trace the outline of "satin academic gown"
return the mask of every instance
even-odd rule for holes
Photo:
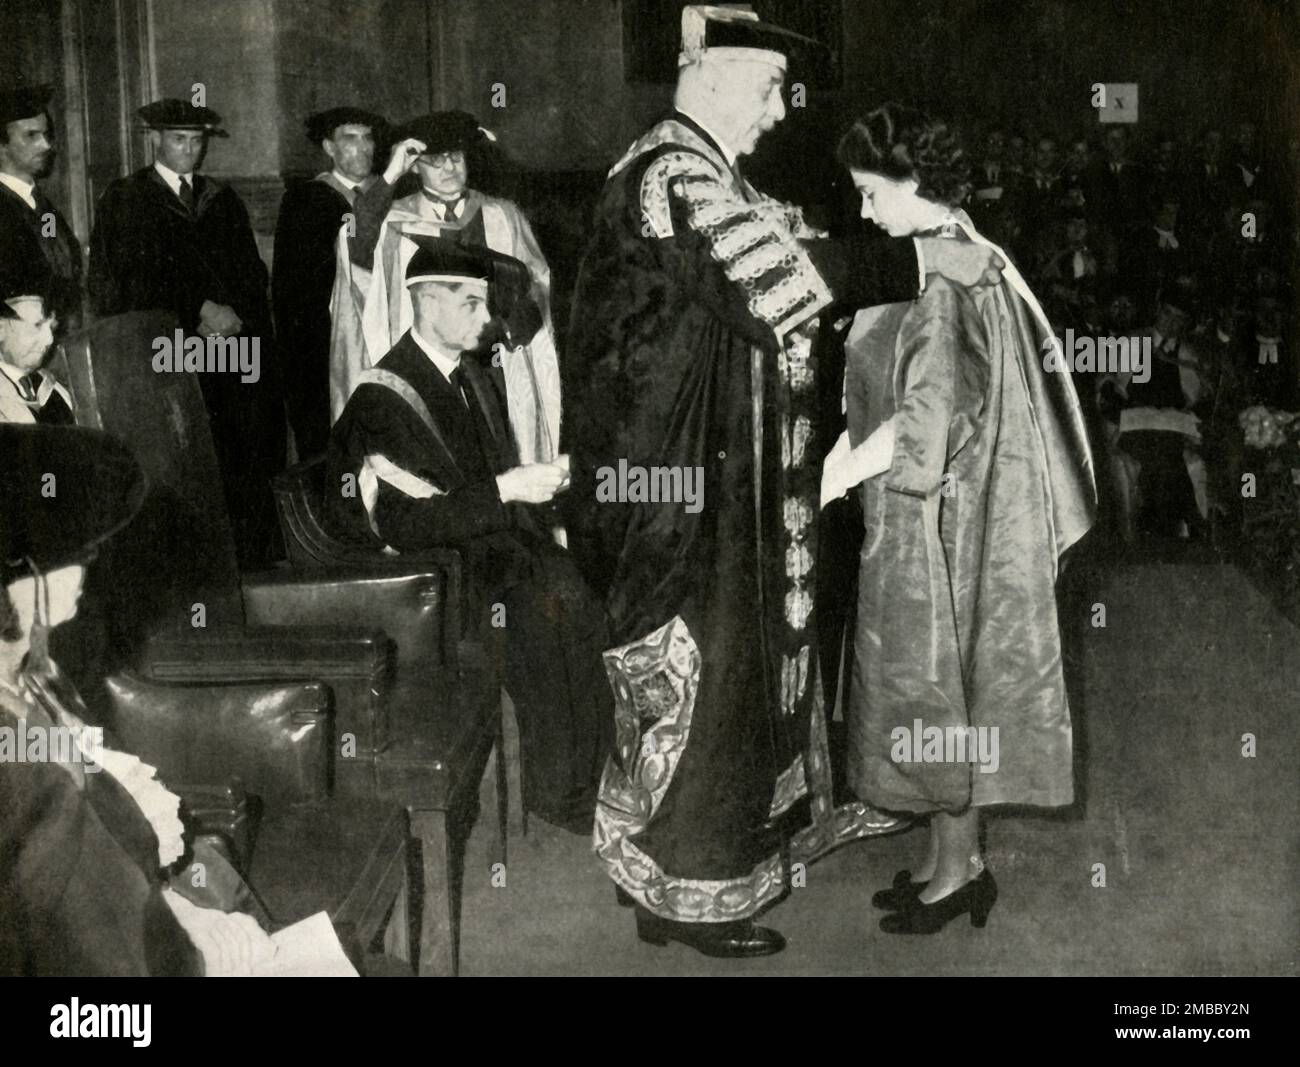
[[[1071,739],[1054,589],[1059,556],[1086,532],[1096,511],[1091,459],[1074,388],[1067,372],[1043,370],[1044,321],[1008,280],[995,288],[968,289],[936,277],[918,301],[859,312],[848,346],[846,389],[850,440],[856,447],[886,419],[894,417],[896,438],[891,468],[860,486],[866,529],[860,564],[857,636],[849,708],[849,780],[857,794],[885,810],[923,812],[996,804],[1065,805],[1073,800]],[[975,747],[925,750],[921,743],[966,727],[988,728],[982,766]]]

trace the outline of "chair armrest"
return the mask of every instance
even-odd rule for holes
[[[459,656],[460,612],[448,598],[452,582],[446,570],[407,572],[381,569],[303,573],[281,570],[244,575],[242,587],[247,623],[255,627],[284,627],[381,628],[396,645],[398,671],[422,676],[441,669],[455,668]]]
[[[188,786],[225,786],[232,778],[268,803],[320,803],[328,796],[330,776],[330,695],[327,687],[317,682],[288,682],[233,685],[163,685],[146,680],[131,672],[122,672],[106,680],[115,731],[125,748],[158,769],[164,782]]]
[[[156,634],[148,640],[138,667],[147,680],[172,684],[197,684],[267,682],[310,680],[325,682],[332,690],[335,734],[330,740],[337,761],[357,757],[369,759],[388,741],[388,725],[394,668],[392,646],[384,631],[340,628],[275,627],[197,631],[188,635]]]

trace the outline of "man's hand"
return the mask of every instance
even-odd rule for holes
[[[426,143],[416,138],[407,138],[394,145],[388,162],[383,173],[384,180],[390,185],[395,184],[397,180],[411,168],[416,160],[426,149]]]
[[[990,248],[981,244],[944,238],[927,237],[921,239],[927,274],[940,274],[966,287],[981,285],[995,285],[1001,282],[1001,271],[1005,264]]]
[[[243,323],[236,312],[229,306],[206,300],[201,307],[199,332],[203,335],[235,336],[241,331]]]
[[[507,471],[496,478],[500,498],[503,503],[520,502],[534,504],[547,503],[568,484],[567,456],[565,463],[540,463],[523,465]]]

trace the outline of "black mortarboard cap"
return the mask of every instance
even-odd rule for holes
[[[369,127],[374,135],[378,133],[386,126],[385,120],[377,114],[357,107],[345,106],[332,108],[312,115],[305,122],[306,136],[314,144],[319,145],[323,140],[330,139],[337,128],[344,125],[359,125]]]
[[[221,127],[222,120],[219,114],[210,108],[194,105],[188,101],[172,98],[168,98],[153,102],[138,109],[137,113],[150,130],[201,130],[211,136],[229,136]]]
[[[144,474],[132,453],[123,443],[99,430],[68,426],[0,424],[0,501],[0,582],[29,572],[28,558],[42,573],[86,558],[94,548],[128,523],[143,502],[146,485]]]
[[[35,117],[46,112],[52,96],[52,88],[49,84],[6,87],[0,90],[0,128],[12,122]]]
[[[789,58],[806,60],[809,55],[825,51],[825,46],[816,40],[761,20],[750,5],[687,5],[682,12],[682,38],[679,64],[684,65],[703,57],[765,60],[785,69]]]
[[[487,141],[495,141],[495,136],[481,126],[473,116],[463,111],[451,110],[430,113],[411,120],[402,127],[398,134],[398,140],[415,137],[426,144],[424,155],[432,155],[452,151],[466,151]]]

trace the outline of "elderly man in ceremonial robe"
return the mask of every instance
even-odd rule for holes
[[[604,599],[613,633],[604,660],[615,696],[616,755],[607,764],[597,805],[594,846],[624,905],[633,905],[640,939],[659,945],[676,940],[714,957],[753,957],[781,951],[782,935],[752,921],[783,894],[794,868],[847,841],[893,831],[904,824],[861,803],[833,806],[813,621],[815,526],[820,482],[812,337],[819,313],[838,298],[863,305],[911,299],[928,269],[982,272],[992,257],[939,247],[956,242],[889,241],[873,256],[844,257],[805,225],[798,209],[759,194],[742,176],[738,163],[785,114],[782,90],[789,52],[813,43],[760,21],[750,9],[686,7],[675,113],[639,138],[610,172],[578,279],[565,377],[565,451],[571,453],[573,511],[566,525],[582,573]],[[703,509],[670,500],[604,502],[595,490],[619,464],[703,471]]]

